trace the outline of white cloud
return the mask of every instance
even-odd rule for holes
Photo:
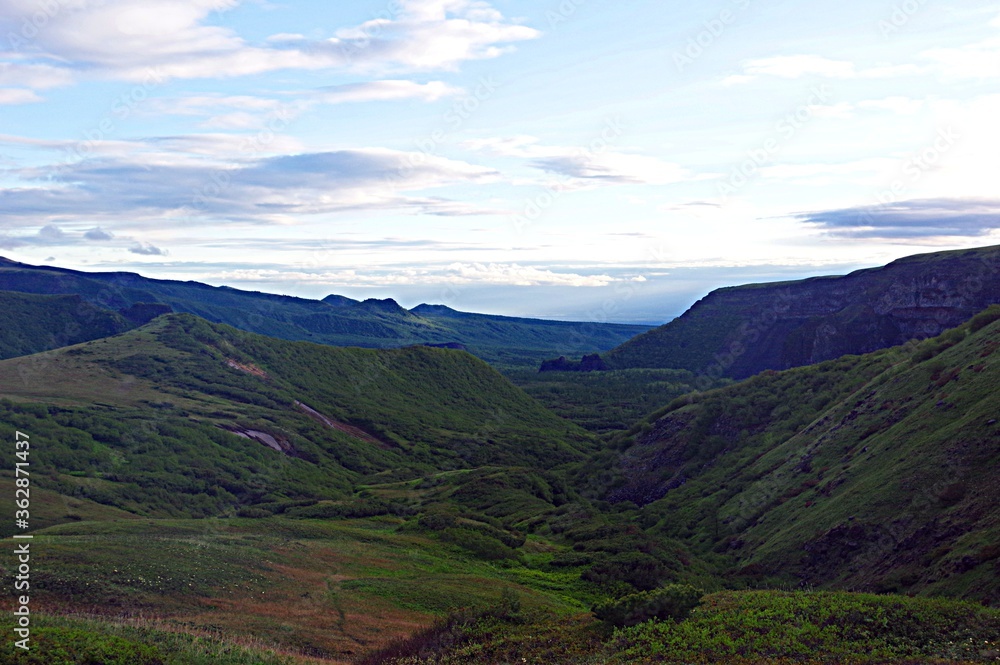
[[[511,263],[469,263],[457,262],[445,266],[422,268],[400,268],[390,272],[346,270],[315,272],[287,271],[264,269],[246,269],[221,272],[206,277],[211,281],[264,283],[285,282],[333,287],[452,284],[457,285],[552,286],[587,287],[599,287],[621,281],[640,281],[644,278],[617,278],[605,274],[593,275],[559,272]]]
[[[44,167],[34,167],[9,172],[22,180],[21,186],[0,190],[0,220],[9,225],[79,219],[105,222],[135,220],[163,224],[163,219],[289,223],[304,215],[326,214],[350,210],[390,210],[446,216],[499,213],[460,201],[409,194],[464,183],[486,184],[500,179],[496,171],[464,162],[427,155],[375,148],[264,157],[238,153],[227,160],[219,152],[209,157],[155,149],[157,141],[175,147],[191,142],[197,150],[205,148],[193,136],[134,143],[112,142],[95,146],[98,157]],[[130,144],[135,148],[131,154],[125,150]],[[207,144],[219,143],[209,136]]]
[[[284,97],[295,97],[290,101],[274,97],[239,95],[195,95],[183,97],[154,99],[149,102],[151,112],[187,116],[200,116],[205,118],[199,126],[212,129],[237,130],[265,128],[276,117],[286,122],[321,104],[328,105],[413,99],[427,102],[462,93],[462,89],[437,81],[422,83],[405,80],[382,80],[341,85],[290,93],[280,93]]]
[[[6,89],[0,88],[0,105],[9,105],[31,103],[42,101],[42,98],[37,95],[34,91],[25,89],[14,89],[8,88]]]
[[[862,101],[857,104],[858,108],[868,109],[885,110],[897,115],[912,115],[921,111],[926,105],[926,100],[915,99],[902,96],[892,96],[877,100],[868,100]]]
[[[728,76],[722,83],[729,85],[747,83],[761,77],[772,77],[790,79],[797,79],[809,76],[815,76],[838,79],[853,79],[866,78],[871,79],[890,78],[920,74],[924,70],[916,65],[878,65],[866,68],[860,68],[853,62],[833,59],[811,54],[776,56],[751,60],[743,63],[743,74]]]
[[[668,162],[655,157],[609,149],[607,141],[602,141],[595,149],[576,147],[542,145],[537,138],[530,136],[518,136],[507,138],[496,138],[467,141],[463,145],[471,150],[485,151],[498,155],[527,159],[530,166],[569,179],[565,186],[592,186],[600,184],[667,184],[702,179],[680,165]]]
[[[440,81],[433,81],[423,84],[402,80],[384,80],[370,82],[333,86],[316,91],[317,100],[326,104],[336,104],[354,102],[385,101],[407,99],[414,99],[430,102],[449,96],[460,94],[462,90]]]
[[[454,70],[464,61],[494,58],[507,51],[514,42],[538,38],[539,31],[511,22],[485,2],[469,0],[400,0],[396,14],[354,27],[337,29],[331,39],[311,40],[296,34],[278,33],[260,45],[251,44],[231,29],[211,24],[212,13],[229,11],[241,3],[237,0],[64,0],[48,18],[29,45],[36,63],[17,62],[24,56],[0,56],[6,67],[0,74],[0,86],[6,78],[30,78],[31,89],[65,85],[82,71],[138,82],[157,80],[243,76],[286,69],[335,69],[367,71],[411,71]],[[33,0],[3,0],[0,32],[15,31],[40,10]]]

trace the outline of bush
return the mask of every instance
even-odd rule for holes
[[[693,609],[700,604],[703,591],[688,585],[672,584],[658,589],[629,595],[616,600],[610,600],[596,605],[591,609],[596,618],[617,627],[633,626],[654,619],[663,621],[670,620],[680,622],[687,618]]]
[[[441,539],[459,546],[480,558],[486,560],[498,560],[516,558],[517,553],[497,539],[474,530],[452,527],[444,529],[441,533]]]
[[[969,325],[970,331],[974,333],[1000,319],[1000,306],[993,305],[986,310],[978,314],[972,318]]]

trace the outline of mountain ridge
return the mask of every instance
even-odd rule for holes
[[[828,360],[847,354],[861,354],[904,343],[910,339],[931,337],[958,325],[989,305],[1000,302],[1000,245],[973,249],[905,256],[884,266],[863,269],[841,276],[821,276],[799,280],[719,288],[701,299],[677,319],[632,339],[601,356],[610,368],[675,368],[741,380],[767,369],[781,370]]]
[[[133,272],[87,272],[48,266],[32,266],[0,257],[0,290],[48,295],[77,294],[98,307],[119,312],[137,303],[162,303],[177,312],[193,314],[213,322],[227,324],[247,331],[294,341],[310,341],[338,346],[358,346],[368,348],[394,348],[418,344],[463,344],[471,353],[496,364],[531,366],[553,353],[562,353],[567,345],[585,352],[604,351],[649,328],[645,325],[562,322],[459,312],[443,306],[422,305],[407,311],[391,298],[360,301],[332,294],[321,300],[209,285],[199,282],[148,278]]]

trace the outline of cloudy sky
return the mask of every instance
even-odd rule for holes
[[[396,297],[405,307],[428,301],[476,311],[576,319],[661,322],[716,286],[841,272],[924,251],[1000,243],[1000,130],[1000,7],[979,1],[873,0],[711,0],[701,3],[577,0],[357,0],[350,2],[239,0],[0,0],[0,256],[87,270],[119,270],[305,296]]]

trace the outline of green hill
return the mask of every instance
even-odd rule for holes
[[[933,253],[902,258],[883,267],[861,270],[841,277],[817,277],[800,281],[730,287],[713,291],[677,319],[634,338],[603,355],[606,364],[613,369],[640,368],[682,368],[709,377],[745,378],[767,369],[781,370],[837,358],[846,354],[862,354],[938,334],[961,323],[991,304],[1000,303],[1000,246]]]
[[[588,434],[548,412],[485,363],[464,352],[423,347],[389,350],[348,349],[273,339],[210,323],[189,315],[167,315],[137,330],[85,344],[0,362],[0,431],[6,436],[19,428],[46,442],[36,461],[38,472],[50,473],[59,490],[144,515],[211,516],[258,503],[348,497],[355,482],[400,479],[487,465],[529,466],[543,470],[581,459],[594,445]]]
[[[450,345],[468,349],[471,353],[498,365],[532,366],[555,353],[605,351],[648,329],[646,326],[548,321],[465,313],[441,306],[422,305],[409,312],[390,299],[358,301],[337,295],[315,300],[210,286],[202,283],[152,279],[132,273],[116,272],[92,273],[45,266],[32,266],[0,258],[0,289],[35,294],[75,294],[99,308],[121,312],[139,303],[161,303],[176,312],[193,314],[212,322],[224,323],[246,331],[294,341],[309,341],[338,346],[356,346],[368,348],[394,348],[417,344]]]
[[[680,398],[619,441],[626,449],[617,462],[618,478],[609,498],[645,505],[643,513],[655,532],[677,538],[711,558],[738,584],[793,584],[956,596],[996,604],[1000,599],[1000,512],[996,471],[1000,466],[997,388],[1000,384],[1000,307],[993,307],[960,327],[927,341],[778,373],[770,371],[730,387]]]
[[[0,291],[0,309],[5,319],[0,329],[0,359],[16,357],[113,335],[131,328],[132,324],[119,314],[93,305],[78,295],[60,296],[48,296]]]

